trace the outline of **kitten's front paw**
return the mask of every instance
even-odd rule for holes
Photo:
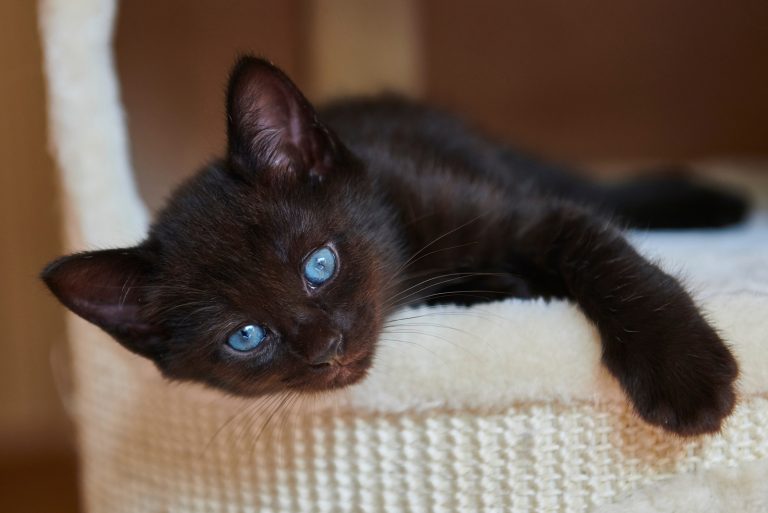
[[[734,383],[738,374],[738,367],[734,357],[713,329],[702,320],[696,328],[682,332],[677,329],[672,337],[664,336],[653,341],[634,340],[635,348],[627,348],[622,363],[623,371],[615,373],[633,402],[636,412],[647,422],[682,436],[692,436],[719,432],[724,419],[732,412],[736,402]]]

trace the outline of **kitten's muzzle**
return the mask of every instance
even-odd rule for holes
[[[326,336],[322,342],[316,342],[313,346],[312,350],[307,354],[307,362],[313,367],[325,367],[331,365],[336,365],[341,364],[340,359],[342,352],[342,334],[334,332]]]

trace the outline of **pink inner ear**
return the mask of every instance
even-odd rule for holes
[[[92,301],[76,299],[73,303],[72,310],[85,319],[111,331],[130,329],[134,331],[150,331],[152,326],[147,323],[141,322],[140,311],[138,303],[101,303]]]
[[[318,123],[314,109],[298,89],[283,72],[265,61],[246,57],[237,65],[231,79],[228,102],[229,132],[229,149],[231,157],[252,170],[284,173],[301,172],[319,172],[328,168],[335,150],[334,143],[326,130]]]
[[[135,330],[148,326],[140,317],[141,291],[148,275],[148,263],[138,255],[135,249],[107,250],[68,256],[50,265],[43,273],[43,280],[62,303],[83,318],[111,332],[128,329]]]
[[[297,107],[295,104],[288,103],[289,117],[290,141],[297,147],[301,147],[304,136],[305,129],[304,125],[305,123],[301,122],[300,117],[296,111]]]

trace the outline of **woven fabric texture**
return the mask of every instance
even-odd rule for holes
[[[89,381],[80,383],[78,399],[87,511],[116,513],[163,512],[431,512],[582,512],[619,499],[637,488],[681,474],[768,458],[768,397],[758,394],[744,399],[722,436],[685,441],[642,424],[622,402],[605,403],[540,401],[516,404],[501,411],[436,410],[408,413],[366,413],[328,408],[312,413],[290,404],[276,411],[281,399],[261,403],[243,402],[181,387],[158,387],[154,379],[138,380],[132,364],[116,364],[116,352],[96,333],[75,343],[79,376]]]

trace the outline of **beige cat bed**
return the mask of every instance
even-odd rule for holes
[[[682,441],[644,424],[631,413],[615,382],[600,368],[597,335],[577,309],[566,303],[506,301],[466,309],[448,306],[405,311],[399,315],[413,332],[383,342],[372,376],[360,385],[326,398],[295,399],[280,397],[259,401],[238,400],[194,386],[166,383],[148,362],[127,352],[94,327],[70,315],[69,330],[75,377],[74,410],[78,427],[83,494],[88,512],[358,512],[730,511],[749,512],[768,511],[768,272],[768,216],[758,214],[746,226],[710,233],[636,234],[632,238],[643,252],[658,258],[666,269],[684,277],[705,310],[733,347],[742,365],[741,402],[720,436]],[[48,0],[41,3],[41,23],[49,85],[52,144],[61,170],[67,217],[66,227],[70,249],[92,249],[131,244],[143,238],[148,215],[133,183],[110,43],[115,11],[115,0]]]

